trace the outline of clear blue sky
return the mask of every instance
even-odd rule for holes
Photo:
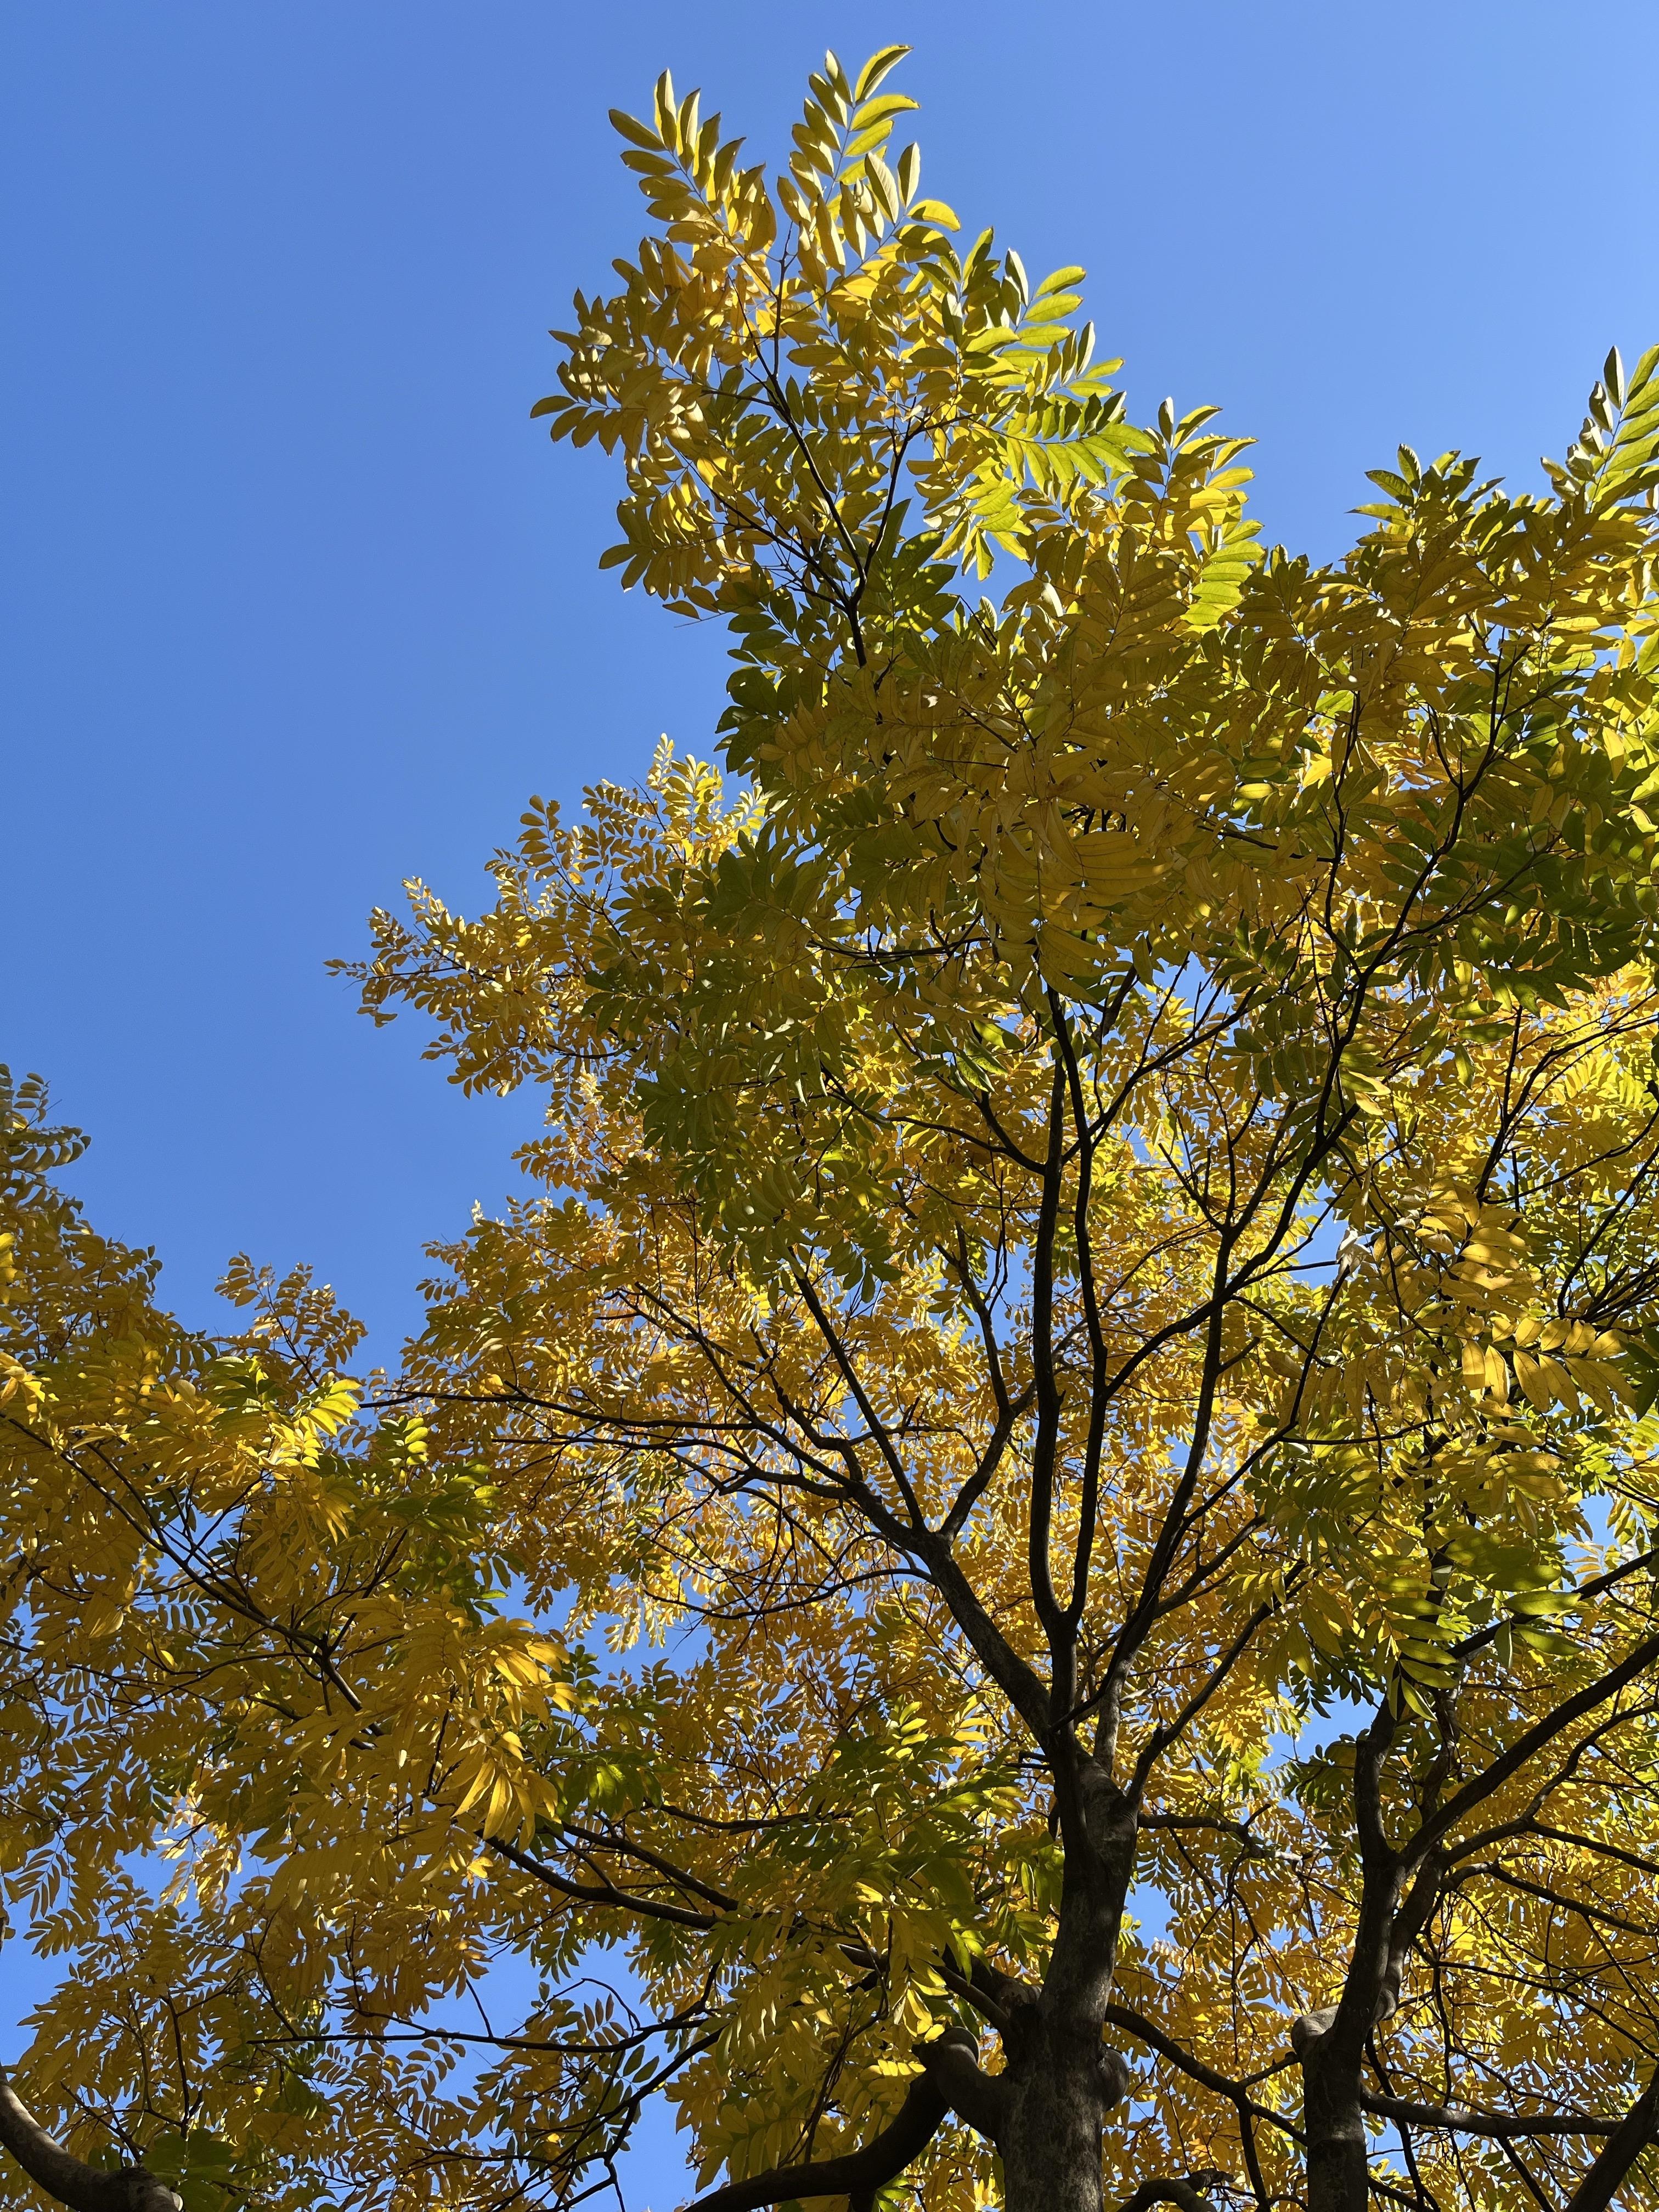
[[[551,450],[526,410],[552,381],[547,325],[638,236],[637,200],[615,160],[605,108],[643,106],[664,63],[769,151],[783,144],[808,67],[909,40],[927,188],[1019,247],[1032,270],[1080,260],[1103,343],[1125,356],[1133,409],[1213,398],[1259,442],[1259,504],[1269,534],[1323,556],[1340,549],[1363,477],[1403,439],[1428,453],[1455,443],[1521,477],[1571,439],[1606,349],[1659,340],[1652,88],[1659,80],[1659,7],[1516,0],[1108,0],[1038,7],[727,0],[699,9],[504,0],[27,0],[3,8],[4,643],[0,1058],[45,1073],[96,1143],[76,1176],[102,1227],[161,1249],[173,1302],[208,1320],[216,1271],[240,1247],[283,1265],[307,1257],[373,1324],[382,1351],[414,1317],[421,1247],[501,1194],[533,1103],[465,1101],[418,1060],[414,1031],[374,1032],[322,963],[362,948],[365,913],[419,873],[465,908],[486,896],[481,866],[529,796],[642,773],[659,731],[706,749],[722,684],[721,648],[594,572],[617,491],[599,456]]]
[[[1132,406],[1213,399],[1259,441],[1260,504],[1269,533],[1323,554],[1340,546],[1362,477],[1403,438],[1429,452],[1458,443],[1519,474],[1570,439],[1605,349],[1659,339],[1650,89],[1659,80],[1659,8],[1462,0],[1333,5],[1275,0],[1097,0],[1095,5],[551,4],[550,0],[25,0],[3,10],[5,630],[0,1058],[44,1072],[95,1145],[78,1178],[102,1226],[161,1249],[172,1300],[205,1319],[216,1270],[232,1250],[314,1263],[390,1346],[412,1316],[421,1246],[507,1186],[507,1152],[534,1108],[464,1100],[417,1059],[413,1030],[374,1033],[322,963],[362,947],[365,912],[418,873],[466,908],[527,795],[642,772],[659,732],[706,747],[722,678],[720,646],[595,573],[617,491],[601,457],[550,449],[526,409],[552,380],[547,326],[638,237],[637,199],[615,159],[606,107],[643,105],[663,64],[773,150],[827,41],[848,58],[907,39],[927,186],[1044,267],[1080,260],[1103,343],[1125,355]]]

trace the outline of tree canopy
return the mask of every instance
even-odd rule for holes
[[[351,970],[375,1019],[415,1012],[459,1083],[546,1097],[519,1200],[435,1248],[427,1323],[395,1376],[355,1370],[361,1329],[311,1278],[232,1267],[242,1333],[210,1340],[159,1309],[153,1259],[100,1239],[52,1179],[76,1152],[30,1083],[4,1099],[0,1853],[12,1922],[64,1965],[0,2111],[0,2145],[64,2204],[564,2206],[609,2185],[642,2110],[665,2099],[686,2130],[707,2212],[839,2197],[865,2206],[1571,2207],[1659,2203],[1659,350],[1605,368],[1580,434],[1532,492],[1401,448],[1339,562],[1260,545],[1240,454],[1208,407],[1132,425],[1066,268],[1042,281],[921,191],[890,47],[851,77],[830,57],[775,179],[662,79],[649,120],[615,117],[652,226],[611,295],[577,298],[547,416],[555,439],[599,443],[623,470],[620,580],[732,633],[735,667],[713,763],[663,748],[643,786],[599,785],[575,820],[533,801],[475,920],[418,884]]]

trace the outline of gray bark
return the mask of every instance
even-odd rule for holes
[[[1368,2142],[1360,2100],[1358,2070],[1336,2063],[1321,2063],[1317,2058],[1304,2062],[1304,2119],[1307,2136],[1306,2166],[1309,2212],[1367,2212],[1370,2198]]]
[[[1104,2212],[1102,2136],[1105,2113],[1122,2095],[1127,2072],[1102,2045],[1098,2031],[1078,2033],[1039,2019],[1024,2025],[1017,2063],[1011,2070],[1007,2115],[1002,2144],[1006,2212]]]

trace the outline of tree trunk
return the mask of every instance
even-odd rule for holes
[[[1006,2212],[1103,2212],[1102,2124],[1115,2087],[1097,2032],[1066,2032],[1048,2022],[1030,2022],[1030,2038],[1008,2079],[1010,2092],[1001,2142]]]
[[[1360,2100],[1358,2071],[1321,2059],[1316,2051],[1304,2057],[1304,2118],[1307,2136],[1306,2164],[1309,2212],[1367,2212],[1370,2200],[1368,2141]]]

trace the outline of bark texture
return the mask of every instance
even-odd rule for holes
[[[1360,2100],[1358,2075],[1343,2067],[1320,2063],[1316,2058],[1304,2066],[1304,2112],[1307,2137],[1306,2166],[1309,2212],[1367,2212],[1370,2198],[1368,2142]]]
[[[1006,2212],[1104,2212],[1101,2136],[1105,2114],[1121,2094],[1122,2083],[1102,2047],[1097,2029],[1092,2035],[1055,2026],[1038,2018],[1025,2026],[1017,2061],[1011,2069],[1003,2154]]]

